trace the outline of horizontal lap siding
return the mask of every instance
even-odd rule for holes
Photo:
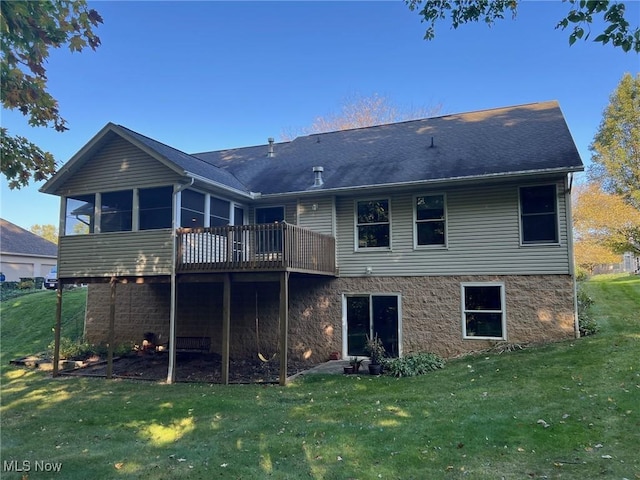
[[[64,183],[58,194],[68,195],[76,193],[89,193],[102,192],[161,185],[171,185],[180,179],[179,175],[146,153],[120,137],[115,137],[101,149]]]
[[[298,201],[298,226],[305,228],[327,235],[335,236],[333,208],[333,197],[323,198],[307,198]]]
[[[518,185],[485,187],[455,190],[422,191],[413,193],[446,193],[447,203],[447,248],[413,248],[413,194],[391,194],[392,251],[354,251],[354,198],[338,198],[336,206],[338,233],[338,263],[341,276],[363,276],[367,267],[371,267],[373,275],[419,276],[424,275],[497,274],[567,274],[569,270],[569,258],[567,242],[566,207],[563,194],[563,181],[558,180],[560,245],[520,246],[518,198]]]
[[[135,232],[123,232],[88,235],[67,236],[60,238],[59,251],[61,262],[58,269],[58,276],[62,278],[91,277],[130,276],[165,275],[171,274],[172,254],[172,237],[169,229]]]

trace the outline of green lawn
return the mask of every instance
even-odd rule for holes
[[[446,368],[422,377],[402,378],[359,376],[306,376],[288,386],[224,386],[200,384],[173,384],[65,377],[53,379],[44,374],[8,366],[9,358],[43,349],[50,342],[56,293],[48,292],[2,303],[2,375],[1,438],[3,479],[22,478],[24,473],[6,471],[11,466],[29,466],[28,478],[101,479],[135,478],[154,479],[266,478],[285,479],[417,479],[446,478],[497,479],[562,478],[587,480],[593,478],[640,479],[640,278],[627,276],[596,277],[583,286],[595,300],[594,313],[602,328],[596,336],[510,353],[473,356],[449,362]],[[64,303],[65,330],[74,328],[74,298],[82,310],[82,292],[70,292]],[[35,471],[54,467],[59,461],[62,473]]]

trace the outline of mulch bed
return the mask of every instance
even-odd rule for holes
[[[112,373],[114,378],[123,378],[156,381],[163,381],[167,379],[168,365],[168,353],[146,353],[142,355],[132,354],[114,359]],[[176,354],[175,377],[177,382],[221,383],[221,357],[215,354],[180,353]],[[236,360],[230,359],[229,378],[230,383],[248,384],[255,383],[279,383],[279,359],[275,358],[267,363],[260,360]],[[79,368],[61,371],[65,375],[106,377],[107,364],[105,359],[94,360]],[[298,362],[288,361],[288,377],[308,369],[312,366]]]

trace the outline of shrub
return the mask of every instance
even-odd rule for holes
[[[423,353],[410,354],[400,358],[388,358],[383,360],[384,370],[386,374],[398,377],[404,377],[422,375],[438,369],[444,368],[445,363],[443,359],[434,353],[422,352]]]
[[[576,270],[575,276],[577,281],[584,281],[588,280],[589,276],[589,272],[585,269],[581,267],[577,267]]]
[[[578,324],[581,337],[583,336],[593,335],[599,331],[599,327],[596,320],[592,318],[590,311],[594,301],[585,291],[579,288],[577,293],[578,315]]]
[[[86,343],[78,343],[66,337],[61,337],[60,342],[60,348],[59,353],[60,359],[77,359],[86,358],[91,352],[91,346]],[[53,357],[53,352],[55,347],[55,343],[53,340],[48,347],[51,357]]]

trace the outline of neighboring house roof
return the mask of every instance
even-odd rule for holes
[[[57,257],[57,245],[14,224],[1,218],[0,220],[0,251],[4,254],[53,257]]]
[[[51,193],[55,190],[54,185],[64,174],[78,168],[109,135],[117,134],[127,139],[179,173],[188,177],[193,176],[248,194],[252,192],[270,195],[366,188],[376,186],[457,181],[532,174],[583,171],[583,165],[557,101],[550,101],[362,128],[301,136],[290,142],[273,144],[273,155],[269,155],[269,145],[264,145],[199,153],[190,155],[118,125],[109,124],[61,169],[41,190]],[[323,184],[315,187],[313,169],[316,165],[323,167]]]

